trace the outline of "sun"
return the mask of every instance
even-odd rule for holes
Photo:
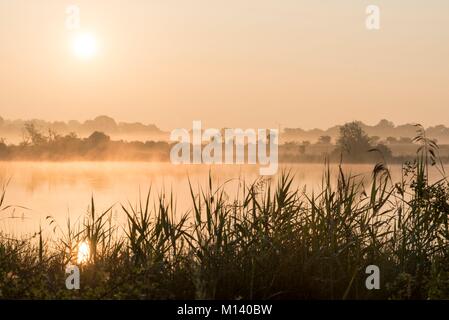
[[[91,59],[97,54],[98,48],[97,40],[93,34],[89,33],[79,33],[81,34],[76,34],[72,40],[72,48],[73,52],[78,58],[85,59]]]
[[[77,261],[78,264],[84,264],[88,262],[90,255],[90,248],[88,242],[84,241],[85,242],[81,242],[78,246]]]

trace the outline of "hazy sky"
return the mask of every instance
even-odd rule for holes
[[[384,117],[397,123],[420,122],[426,125],[449,124],[449,1],[445,0],[339,0],[92,0],[76,1],[54,0],[0,0],[0,116],[7,118],[40,118],[52,120],[85,119],[106,114],[123,121],[137,121],[156,124],[165,129],[176,127],[191,127],[193,120],[201,120],[208,127],[282,127],[322,128],[352,120],[361,120],[372,125]],[[75,56],[69,42],[76,32],[90,32],[98,42],[98,53],[88,61]],[[381,31],[368,31],[365,27],[365,9],[370,3],[381,7]],[[81,11],[81,31],[71,31],[66,28],[66,6],[77,4]]]

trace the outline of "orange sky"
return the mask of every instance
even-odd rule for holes
[[[193,120],[202,120],[206,127],[326,127],[352,120],[360,120],[372,124],[385,117],[397,123],[420,122],[426,125],[449,124],[449,2],[445,0],[371,1],[349,0],[334,1],[268,0],[130,0],[80,0],[76,1],[46,0],[0,0],[0,116],[7,118],[40,118],[52,120],[85,119],[106,114],[123,121],[137,121],[156,124],[165,129],[180,127],[190,128]],[[77,4],[81,11],[81,29],[95,35],[99,48],[98,54],[90,60],[78,59],[70,48],[69,41],[74,32],[65,28],[65,8],[71,4]],[[369,3],[381,6],[381,30],[369,32],[365,27],[365,8]]]

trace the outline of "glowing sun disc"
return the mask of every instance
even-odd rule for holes
[[[88,262],[90,254],[90,249],[89,244],[85,241],[83,242],[81,242],[78,247],[77,262],[79,264],[83,264]]]
[[[74,54],[78,57],[82,59],[88,59],[93,57],[96,55],[98,48],[97,42],[95,36],[89,33],[83,33],[81,34],[77,34],[73,39],[72,43],[72,47]]]

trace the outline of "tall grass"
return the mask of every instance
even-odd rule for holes
[[[98,213],[93,197],[84,221],[61,227],[52,219],[48,220],[55,235],[54,239],[43,239],[41,230],[36,236],[39,241],[10,239],[2,235],[0,242],[0,298],[17,298],[198,299],[414,299],[449,298],[449,187],[443,167],[438,160],[438,147],[421,131],[415,141],[420,144],[415,161],[404,164],[400,181],[393,181],[385,163],[376,164],[369,179],[345,173],[341,165],[334,180],[329,164],[325,165],[321,187],[318,191],[308,192],[295,188],[295,177],[288,171],[281,172],[276,182],[260,179],[248,184],[242,183],[236,196],[230,197],[224,185],[214,186],[210,177],[206,187],[195,190],[190,186],[192,209],[183,215],[177,212],[173,195],[163,191],[151,202],[151,190],[135,204],[123,204]],[[81,291],[70,291],[65,288],[65,265],[76,262],[77,246],[84,241],[90,244],[90,259],[81,265]],[[365,286],[365,267],[373,264],[379,266],[381,273],[381,290],[367,290]],[[128,219],[124,226],[113,225],[111,217],[113,210],[120,210]],[[3,195],[0,199],[0,209],[5,208]],[[431,172],[437,172],[441,178],[430,177]]]

